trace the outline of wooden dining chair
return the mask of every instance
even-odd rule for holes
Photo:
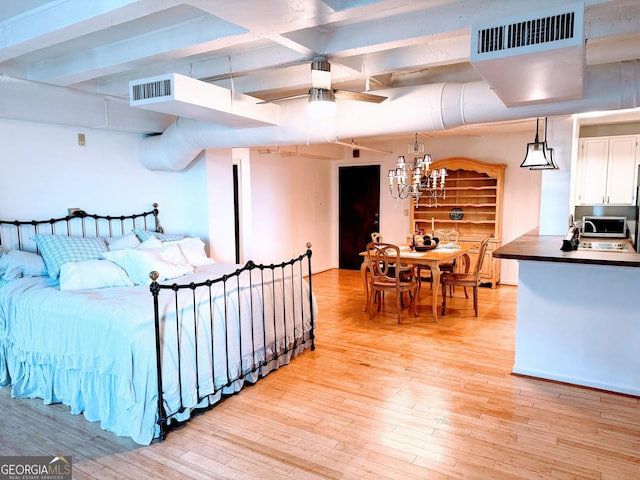
[[[384,241],[383,238],[382,234],[379,232],[372,232],[371,235],[371,241],[375,243],[379,243]],[[367,263],[365,275],[367,276],[367,285],[371,284],[370,283],[371,274],[371,270],[368,264],[369,263]],[[366,308],[369,303],[369,297],[370,289],[368,289],[367,292],[367,298],[365,302],[365,307],[362,311],[366,311]]]
[[[480,244],[478,251],[478,259],[472,271],[469,271],[469,261],[468,254],[465,260],[467,272],[450,272],[441,274],[441,282],[443,293],[442,311],[441,315],[445,316],[446,304],[446,291],[447,287],[461,286],[465,288],[465,297],[468,298],[466,288],[471,286],[473,293],[473,303],[475,316],[478,317],[478,289],[480,285],[480,275],[487,247],[489,238],[485,238]]]
[[[400,324],[403,302],[402,297],[404,293],[408,293],[410,300],[409,308],[412,314],[417,318],[416,304],[418,284],[414,265],[403,266],[400,261],[400,248],[396,245],[385,243],[371,242],[366,247],[371,276],[369,282],[369,317],[373,319],[373,312],[374,300],[377,299],[379,313],[384,299],[384,292],[394,292],[396,297],[397,320]]]

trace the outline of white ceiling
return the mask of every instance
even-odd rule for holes
[[[332,66],[332,87],[360,91],[371,91],[441,82],[471,82],[483,79],[470,62],[471,25],[489,23],[498,19],[526,15],[577,2],[558,0],[242,0],[0,0],[0,73],[14,78],[73,88],[96,94],[129,99],[129,81],[170,73],[178,73],[265,100],[307,91],[310,85],[310,60],[317,55],[327,56]],[[584,5],[584,67],[640,59],[640,2],[636,0],[585,0]],[[496,123],[492,128],[531,129],[531,120]],[[582,82],[562,74],[562,62],[555,61],[556,83]],[[493,74],[507,79],[513,69],[523,67],[512,64]],[[476,134],[487,126],[465,126],[461,133]],[[512,81],[514,89],[522,86]]]

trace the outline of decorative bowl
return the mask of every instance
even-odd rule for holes
[[[423,252],[435,249],[437,247],[437,243],[433,243],[429,245],[418,245],[414,246],[415,251],[419,252]]]

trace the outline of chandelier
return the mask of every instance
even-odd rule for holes
[[[406,161],[404,154],[397,157],[396,168],[388,171],[389,191],[392,198],[397,199],[405,199],[411,196],[414,200],[414,204],[417,208],[419,197],[423,195],[428,198],[430,205],[433,199],[437,204],[438,198],[446,199],[445,184],[447,173],[445,168],[430,170],[430,166],[432,162],[430,153],[424,154],[424,142],[419,142],[417,133],[414,141],[408,144],[408,153],[413,155],[413,160]]]

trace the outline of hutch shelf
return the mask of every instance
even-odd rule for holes
[[[446,179],[445,198],[430,199],[423,194],[416,205],[412,200],[410,220],[412,231],[430,235],[433,229],[447,232],[454,230],[459,233],[459,243],[477,245],[483,238],[491,237],[482,269],[483,282],[494,287],[500,282],[500,262],[492,257],[492,252],[501,246],[503,189],[505,164],[489,163],[462,157],[452,157],[433,162],[431,167],[435,169],[446,168],[448,175]],[[477,261],[477,257],[471,260]]]

